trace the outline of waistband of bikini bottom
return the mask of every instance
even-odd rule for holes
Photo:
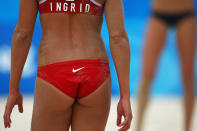
[[[76,59],[78,60],[74,60],[62,61],[53,63],[41,66],[38,67],[38,70],[46,68],[48,68],[60,65],[63,66],[67,66],[78,65],[82,64],[95,65],[104,65],[109,66],[109,64],[108,60],[96,59]]]

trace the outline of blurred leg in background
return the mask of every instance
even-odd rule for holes
[[[147,32],[146,36],[144,53],[143,62],[143,69],[142,80],[140,84],[140,87],[138,99],[137,120],[137,127],[136,131],[141,131],[142,129],[143,121],[144,117],[143,117],[148,103],[149,101],[149,93],[152,81],[154,77],[155,72],[157,65],[158,60],[160,56],[160,54],[165,43],[166,36],[167,34],[168,26],[164,23],[158,19],[153,17],[150,21]]]
[[[188,18],[184,20],[177,25],[177,41],[180,54],[181,63],[183,80],[184,86],[184,93],[185,91],[184,100],[184,111],[185,115],[184,120],[185,126],[184,130],[186,131],[190,131],[190,127],[192,118],[193,111],[195,98],[194,79],[194,64],[195,58],[195,32],[196,34],[195,27],[195,18],[193,17],[188,17]]]

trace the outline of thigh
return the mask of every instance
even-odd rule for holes
[[[104,131],[108,118],[110,108],[111,98],[111,76],[109,76],[102,84],[99,88],[98,88],[92,93],[87,96],[80,99],[78,99],[78,101],[73,107],[72,123],[71,125],[72,131]]]
[[[68,130],[70,123],[71,116],[72,112],[72,106],[74,102],[74,99],[70,98],[72,97],[67,96],[50,84],[43,80],[37,77],[36,80],[35,94],[34,98],[33,113],[32,118],[31,131],[56,131],[54,130],[63,131]]]
[[[167,32],[168,28],[167,25],[163,24],[161,21],[156,18],[152,18],[149,23],[146,35],[145,42],[144,50],[143,67],[143,73],[144,77],[148,78],[152,78],[154,74],[158,59],[161,51],[164,46]]]
[[[178,46],[180,54],[182,68],[183,76],[188,78],[193,76],[194,72],[195,48],[195,42],[196,30],[195,19],[192,17],[191,17],[181,22],[177,27],[177,36]]]

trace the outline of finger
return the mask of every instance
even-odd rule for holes
[[[9,114],[6,112],[4,115],[4,125],[6,129],[8,127],[9,129],[11,121],[9,118]]]
[[[20,113],[23,113],[23,106],[22,105],[18,105],[18,109]]]
[[[5,113],[3,117],[4,119],[4,127],[7,128],[7,121]]]
[[[126,125],[119,129],[118,131],[127,131],[130,127],[129,123],[128,125],[127,123]]]
[[[8,122],[11,122],[10,115],[11,117],[12,109],[14,108],[8,108],[6,111],[6,115]]]
[[[10,125],[12,121],[11,120],[10,115],[11,117],[12,108],[9,108],[7,105],[6,108],[4,118],[6,126],[5,124],[5,126],[9,128],[10,128]]]
[[[7,121],[7,124],[10,129],[10,125],[12,121],[11,122],[10,114],[12,113],[8,112],[6,116],[7,118],[6,117]]]
[[[11,113],[15,104],[9,101],[8,100],[5,108],[4,117],[4,124],[5,128],[9,128],[10,126],[11,121],[10,116]]]
[[[130,129],[130,124],[127,124],[125,125],[118,130],[119,131],[128,131],[126,130]]]
[[[130,117],[126,116],[124,121],[119,125],[122,126],[123,126],[129,123],[129,118]]]
[[[11,120],[10,114],[11,115],[9,112],[8,117],[8,121],[10,125],[12,121]]]
[[[7,128],[8,122],[7,117],[7,113],[5,111],[4,116],[4,124],[5,128]]]
[[[20,113],[23,113],[23,106],[22,102],[19,102],[18,105],[18,109]]]
[[[119,114],[117,116],[117,125],[119,126],[121,122],[122,116],[123,115]]]

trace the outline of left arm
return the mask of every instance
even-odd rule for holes
[[[20,81],[23,69],[31,44],[32,37],[35,23],[37,16],[38,9],[36,0],[20,0],[19,12],[19,16],[17,25],[15,29],[12,41],[11,48],[11,70],[10,74],[9,93],[4,114],[4,124],[5,128],[9,128],[11,124],[11,120],[10,116],[13,109],[15,105],[18,105],[19,112],[22,113],[23,111],[23,104],[22,106],[23,99],[22,95],[20,92]]]

